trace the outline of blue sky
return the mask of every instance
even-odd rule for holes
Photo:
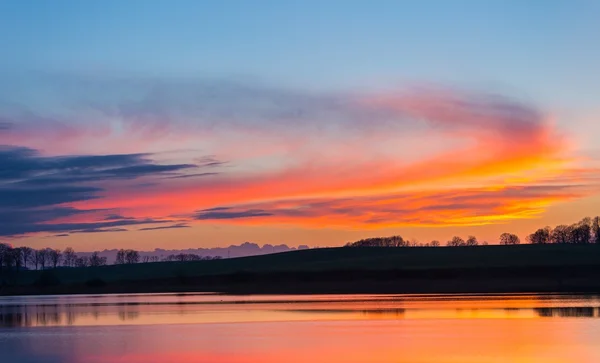
[[[264,1],[35,1],[25,0],[0,2],[0,45],[4,50],[0,65],[5,69],[69,72],[113,72],[179,76],[254,77],[267,81],[320,89],[387,86],[402,82],[450,82],[468,85],[506,87],[542,102],[562,102],[583,107],[590,106],[599,95],[595,85],[600,82],[598,72],[591,71],[600,61],[600,48],[596,44],[600,28],[597,16],[600,12],[600,4],[595,1]]]

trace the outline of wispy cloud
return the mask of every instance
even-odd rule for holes
[[[170,229],[189,228],[191,227],[187,224],[183,223],[180,223],[176,224],[167,226],[151,227],[147,227],[139,229],[137,230],[142,231],[150,231],[155,230]]]
[[[123,226],[156,224],[172,222],[168,219],[136,218],[112,214],[99,218],[99,214],[105,214],[112,209],[74,208],[72,203],[104,198],[104,194],[119,188],[130,181],[159,179],[165,176],[183,176],[182,172],[198,167],[193,164],[159,164],[153,161],[150,154],[83,155],[79,156],[42,156],[38,151],[29,148],[4,146],[0,148],[0,214],[0,218],[3,222],[0,226],[0,236],[12,236],[35,233],[54,233],[59,232],[80,233],[124,231]]]
[[[580,163],[581,157],[573,151],[568,131],[558,129],[545,111],[518,100],[489,92],[429,87],[380,92],[306,92],[261,84],[207,80],[95,79],[62,77],[38,81],[59,84],[68,91],[57,93],[54,106],[27,104],[20,109],[0,109],[0,143],[7,144],[0,151],[0,213],[14,212],[25,220],[0,228],[2,235],[123,229],[130,225],[158,223],[138,230],[185,228],[189,223],[284,224],[362,228],[409,225],[476,225],[539,216],[549,205],[598,193],[598,169]],[[186,215],[186,224],[172,218]],[[108,144],[112,152],[104,156]]]

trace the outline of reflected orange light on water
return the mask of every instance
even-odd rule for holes
[[[59,301],[30,299],[27,304],[11,301],[2,303],[0,337],[18,333],[24,327],[31,329],[21,338],[27,354],[37,356],[59,355],[62,361],[77,363],[157,363],[162,362],[203,363],[431,363],[535,363],[600,362],[600,350],[596,344],[600,336],[599,299],[587,296],[530,295],[471,296],[467,295],[417,295],[277,296],[162,295],[129,295],[105,297],[67,297]],[[14,323],[16,318],[20,323],[29,319],[30,325]],[[19,311],[19,318],[11,317]]]

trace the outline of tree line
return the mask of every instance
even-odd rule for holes
[[[553,228],[549,227],[540,228],[526,237],[526,242],[532,244],[590,244],[594,243],[600,245],[600,217],[591,218],[587,217],[578,222],[570,225],[559,225]],[[421,243],[415,240],[405,240],[402,236],[396,235],[394,236],[369,238],[347,243],[345,247],[438,247],[442,245],[437,239],[426,243]],[[489,245],[486,241],[481,242],[474,236],[468,236],[466,240],[459,236],[455,236],[444,244],[449,247]],[[521,239],[516,234],[508,233],[503,233],[499,236],[498,243],[502,245],[516,245],[521,244]]]
[[[63,250],[47,248],[35,249],[28,247],[13,247],[8,244],[0,243],[0,272],[5,269],[18,271],[23,269],[46,270],[44,269],[64,267],[66,268],[81,267],[97,267],[107,265],[107,257],[101,256],[99,251],[95,251],[88,256],[86,255],[79,256],[72,247],[68,247]],[[220,259],[220,256],[211,257],[209,256],[205,257],[188,253],[174,254],[161,258],[157,256],[142,256],[139,251],[131,249],[121,249],[117,251],[114,265],[157,262],[164,261],[195,261]]]

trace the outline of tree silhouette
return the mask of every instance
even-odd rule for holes
[[[591,241],[591,234],[592,228],[591,226],[592,222],[590,218],[585,218],[577,223],[571,226],[571,243],[578,244],[589,244]]]
[[[36,254],[37,264],[38,262],[42,270],[46,268],[45,267],[48,261],[48,255],[47,257],[48,252],[47,249],[44,248],[36,251]]]
[[[107,258],[99,255],[99,252],[95,251],[96,252],[93,252],[89,259],[89,266],[94,267],[102,266],[106,265],[107,261]]]
[[[405,241],[401,236],[395,235],[397,236],[385,237],[379,237],[363,239],[355,242],[350,242],[345,245],[348,247],[408,247],[412,245],[409,241]]]
[[[48,249],[47,253],[53,268],[57,268],[62,258],[62,253],[60,250],[56,249]]]
[[[23,263],[23,265],[26,269],[28,264],[32,262],[34,250],[32,248],[28,247],[21,247],[21,256]]]
[[[140,258],[139,253],[138,251],[132,250],[126,250],[125,255],[125,260],[127,264],[131,264],[138,263]]]
[[[78,257],[75,262],[75,267],[86,267],[90,266],[89,258],[86,256],[81,256],[83,257]]]
[[[447,242],[447,246],[454,247],[466,246],[466,243],[462,238],[458,236],[454,236],[451,240]]]
[[[550,237],[550,242],[556,244],[563,244],[570,243],[571,233],[571,226],[563,225],[559,225],[554,228],[551,232]]]
[[[552,230],[550,227],[540,228],[535,232],[527,236],[527,241],[532,244],[544,244],[551,243],[551,236]]]
[[[500,244],[503,245],[515,245],[520,244],[520,240],[518,236],[514,234],[508,233],[502,233],[500,237]]]
[[[126,255],[126,251],[124,249],[120,249],[117,253],[116,255],[115,264],[125,264],[126,262],[126,258],[125,260]]]
[[[477,246],[479,244],[477,238],[474,236],[469,236],[466,241],[466,246]]]
[[[600,216],[599,218],[598,216],[593,219],[592,224],[593,242],[599,245],[600,245]]]
[[[77,255],[73,249],[74,248],[68,247],[63,251],[63,262],[64,266],[69,267],[74,267],[77,259]]]

